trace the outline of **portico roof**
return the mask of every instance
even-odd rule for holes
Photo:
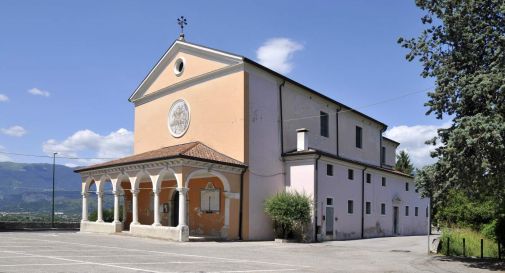
[[[179,158],[191,159],[196,160],[226,165],[238,167],[247,167],[243,163],[219,152],[207,146],[200,142],[196,141],[162,148],[134,155],[125,157],[110,161],[85,167],[76,169],[75,172],[79,173],[80,172],[105,168],[138,163],[142,163],[146,162],[166,159]]]

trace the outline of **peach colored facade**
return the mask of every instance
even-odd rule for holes
[[[387,126],[371,118],[243,57],[178,40],[170,48],[147,76],[129,99],[135,105],[134,138],[134,154],[138,155],[166,147],[171,147],[197,141],[224,155],[241,163],[240,166],[183,156],[104,168],[88,169],[81,172],[83,179],[83,231],[115,232],[127,230],[136,235],[186,241],[191,236],[208,236],[229,239],[264,240],[273,238],[272,223],[264,211],[264,200],[279,192],[294,190],[310,195],[314,201],[312,222],[308,231],[310,240],[361,238],[397,234],[419,234],[426,230],[427,218],[401,219],[401,232],[393,233],[391,216],[360,217],[366,200],[372,200],[375,213],[379,204],[402,207],[411,204],[424,212],[427,200],[421,199],[414,193],[405,194],[400,190],[404,183],[412,183],[412,177],[395,172],[385,165],[394,165],[396,142],[381,138]],[[123,220],[118,216],[109,227],[100,217],[96,223],[88,221],[87,196],[90,183],[98,183],[99,195],[103,184],[111,182],[118,201],[117,209],[123,204]],[[202,191],[219,191],[214,211],[204,211],[201,206]],[[296,129],[306,128],[308,147],[300,150],[297,145]],[[177,122],[172,121],[172,106],[182,100],[188,109],[176,112]],[[373,186],[363,186],[361,172],[373,173]],[[362,147],[358,148],[354,145],[356,125],[362,129]],[[390,185],[387,191],[375,185],[383,175],[388,177]],[[355,200],[355,214],[344,214],[344,208],[349,200]],[[327,136],[320,135],[322,114],[327,114]],[[354,169],[356,183],[346,183],[347,169]],[[381,163],[382,146],[387,149],[386,164]],[[332,176],[325,176],[326,166],[334,165]],[[329,197],[333,200],[331,206],[325,203]]]

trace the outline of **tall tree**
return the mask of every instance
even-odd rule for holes
[[[414,168],[410,160],[409,154],[404,150],[403,150],[396,156],[397,158],[395,166],[395,170],[402,172],[409,175],[413,175]]]
[[[430,142],[441,144],[432,155],[439,158],[435,171],[444,177],[444,188],[456,187],[474,195],[479,194],[493,197],[505,207],[505,46],[505,0],[416,0],[416,5],[427,13],[420,20],[427,27],[417,38],[407,39],[400,38],[398,42],[410,51],[406,56],[408,62],[417,59],[424,65],[421,76],[435,78],[435,88],[433,92],[428,93],[429,101],[425,104],[428,108],[427,114],[434,114],[439,120],[444,117],[452,118],[451,127],[438,131],[438,136]]]

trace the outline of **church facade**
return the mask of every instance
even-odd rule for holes
[[[308,195],[313,199],[312,220],[307,235],[310,240],[332,240],[401,235],[426,234],[428,222],[428,199],[421,199],[416,191],[412,177],[393,170],[397,142],[382,136],[387,126],[379,121],[330,98],[242,56],[198,45],[180,39],[175,41],[129,98],[135,107],[134,138],[134,155],[76,170],[82,177],[82,212],[81,231],[110,233],[127,231],[133,235],[187,241],[190,236],[214,237],[229,240],[268,240],[274,237],[271,221],[264,211],[264,201],[280,191],[297,191]],[[103,198],[108,183],[114,197],[114,220],[108,223],[103,220]],[[90,188],[94,184],[96,188],[97,202],[97,221],[88,221]]]

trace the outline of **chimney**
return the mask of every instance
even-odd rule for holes
[[[308,134],[309,130],[305,128],[300,128],[302,129],[297,129],[297,151],[304,151],[308,150]]]

